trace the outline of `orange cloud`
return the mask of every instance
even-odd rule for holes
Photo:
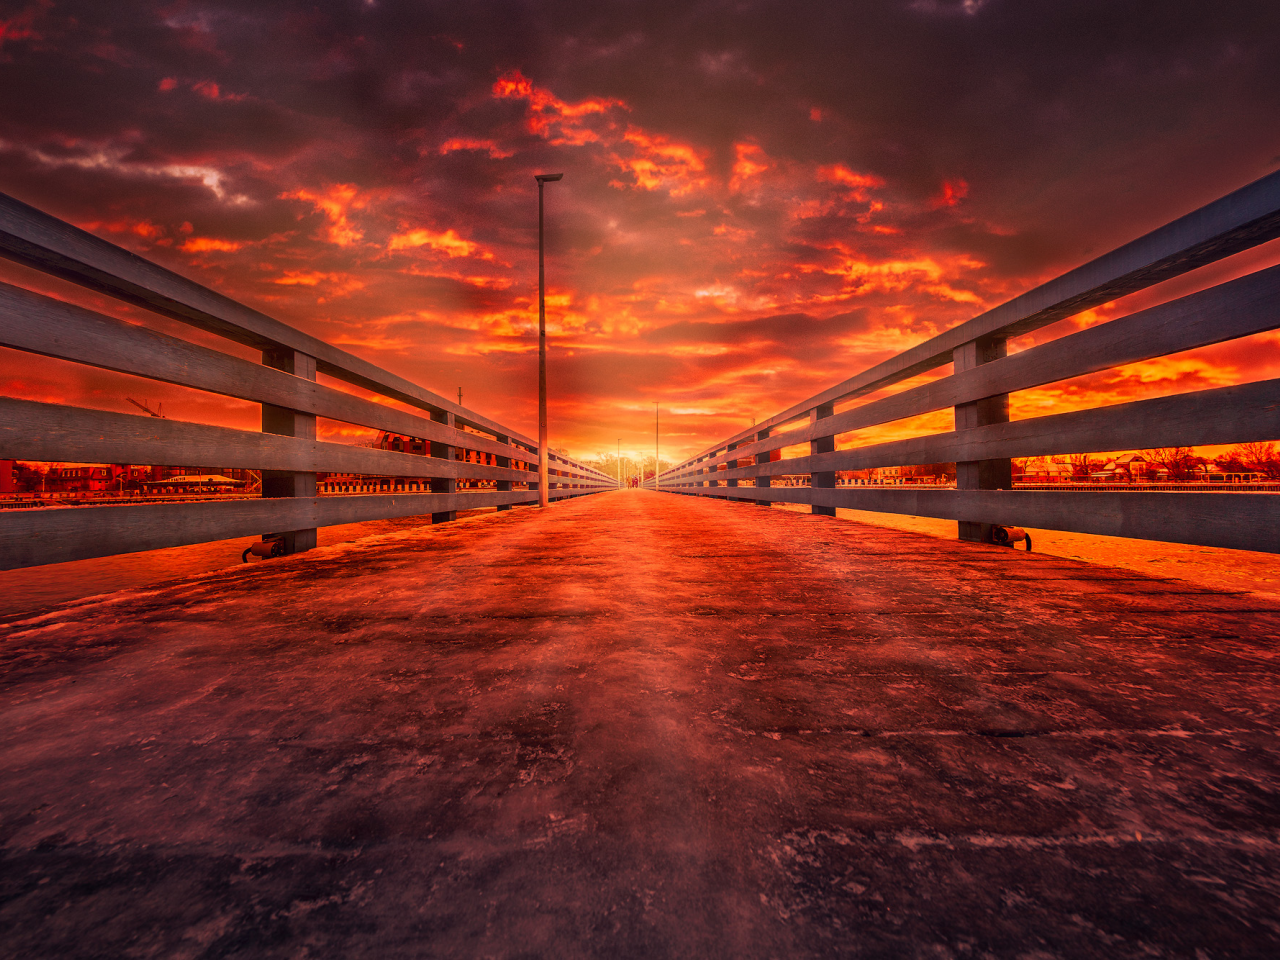
[[[488,260],[493,259],[493,254],[487,251],[483,251],[477,243],[463,239],[452,228],[442,233],[437,233],[424,229],[416,229],[392,236],[388,245],[389,250],[416,248],[426,246],[433,250],[446,254],[449,258],[462,257],[475,257]]]
[[[495,141],[488,139],[462,138],[451,138],[440,145],[438,149],[439,154],[444,155],[456,151],[483,151],[488,153],[491,158],[501,159],[513,156],[511,151],[503,150]]]
[[[148,220],[135,220],[128,218],[123,218],[106,222],[98,221],[82,224],[83,229],[90,230],[104,229],[116,233],[132,233],[147,240],[155,240],[163,235],[164,229],[160,226]]]
[[[730,184],[730,189],[734,191],[740,190],[746,182],[768,171],[772,166],[764,152],[758,145],[750,143],[734,143],[736,160],[732,170],[733,175]]]
[[[186,241],[181,245],[180,249],[186,252],[234,252],[240,250],[245,244],[241,242],[222,240],[211,238],[193,238]]]
[[[295,199],[310,203],[330,220],[325,232],[326,240],[338,246],[348,246],[362,239],[364,234],[348,220],[348,211],[364,209],[369,201],[358,196],[357,188],[350,184],[335,184],[318,193],[304,189],[279,194],[281,199]]]
[[[682,196],[706,185],[704,154],[692,146],[672,141],[662,135],[650,134],[637,128],[629,128],[622,139],[628,148],[628,156],[614,155],[614,164],[633,175],[635,186],[645,190],[665,189],[673,196]],[[628,185],[618,181],[611,181],[611,186],[622,188]]]
[[[873,262],[846,255],[836,266],[824,268],[823,273],[844,278],[844,285],[840,298],[864,295],[875,292],[900,292],[914,289],[943,300],[980,305],[983,301],[975,292],[955,288],[943,280],[946,275],[957,273],[957,267],[979,265],[967,260],[955,264],[947,271],[933,257],[922,257]],[[829,301],[836,298],[818,298]]]
[[[819,179],[848,187],[853,198],[861,201],[866,199],[866,191],[873,188],[878,188],[884,185],[883,179],[875,175],[858,173],[843,165],[836,164],[818,168],[817,174]]]
[[[969,184],[964,179],[957,179],[953,181],[945,181],[942,185],[940,193],[929,200],[930,209],[937,209],[956,206],[967,194],[969,190]]]
[[[552,144],[580,146],[600,139],[599,135],[583,122],[583,118],[593,115],[603,115],[614,108],[629,109],[623,101],[610,98],[589,98],[574,104],[561,100],[548,91],[537,87],[517,69],[500,77],[493,85],[492,94],[495,99],[522,99],[529,103],[529,111],[525,123],[530,132],[548,139]]]
[[[282,276],[275,278],[272,282],[279,285],[315,287],[323,283],[331,287],[331,294],[341,296],[365,287],[365,282],[347,273],[335,272],[285,270]]]

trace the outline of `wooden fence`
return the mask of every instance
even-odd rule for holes
[[[1010,458],[1280,440],[1280,380],[1268,380],[1009,422],[1009,394],[1101,371],[1273,330],[1280,326],[1280,267],[1274,267],[1008,355],[1006,341],[1280,236],[1280,173],[1274,173],[787,409],[666,471],[658,480],[662,490],[769,505],[774,502],[809,504],[814,513],[830,515],[840,508],[958,520],[962,539],[990,540],[992,525],[1040,528],[1255,550],[1280,552],[1280,495],[1262,493],[1024,491],[1012,489]],[[956,489],[837,487],[836,472],[949,462],[957,463]],[[839,435],[944,409],[954,407],[955,431],[837,450]],[[875,398],[867,397],[948,364],[951,374]],[[772,476],[809,475],[810,486],[771,487]],[[782,458],[783,448],[808,443],[808,455]]]
[[[262,471],[263,498],[0,511],[0,570],[260,534],[281,540],[287,553],[314,546],[316,527],[429,513],[436,522],[451,520],[459,510],[537,503],[537,442],[367,362],[14,199],[0,193],[0,253],[11,260],[261,351],[260,364],[7,284],[0,284],[0,346],[75,362],[262,404],[262,433],[0,396],[0,460],[171,465],[200,464]],[[317,416],[425,441],[422,455],[316,440]],[[554,500],[615,488],[617,480],[571,458],[550,453],[548,497]],[[429,492],[317,497],[316,473],[408,478]],[[423,412],[408,412],[316,382],[317,372]],[[458,480],[493,481],[492,491],[458,490]],[[464,450],[486,455],[492,464],[466,462]]]

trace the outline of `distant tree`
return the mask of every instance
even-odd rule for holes
[[[1048,463],[1048,456],[1041,455],[1032,457],[1013,459],[1013,472],[1015,475],[1031,473],[1043,473]]]
[[[14,481],[16,490],[27,492],[38,492],[45,488],[45,481],[53,478],[50,465],[42,462],[17,461],[14,466]]]
[[[605,454],[598,457],[586,460],[585,463],[607,475],[616,478],[620,476],[620,469],[623,461],[619,459],[616,454]],[[634,470],[634,465],[630,468]]]
[[[1170,480],[1182,482],[1191,479],[1193,468],[1198,464],[1206,463],[1204,458],[1195,456],[1193,447],[1165,447],[1142,451],[1149,464],[1167,471]]]
[[[1068,460],[1072,467],[1073,479],[1087,479],[1094,469],[1102,465],[1101,461],[1087,454],[1071,454]]]
[[[1262,473],[1269,479],[1280,479],[1280,455],[1274,442],[1254,442],[1241,444],[1231,450],[1229,456],[1237,460],[1249,470]]]
[[[1250,472],[1252,468],[1237,456],[1236,451],[1232,451],[1227,454],[1217,457],[1214,462],[1216,468],[1223,473],[1243,473]]]
[[[650,455],[644,458],[642,462],[642,475],[645,480],[651,480],[654,475],[654,457]],[[672,465],[669,461],[663,458],[660,464],[660,470],[664,472],[670,469]]]

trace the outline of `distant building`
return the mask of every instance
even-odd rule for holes
[[[1029,464],[1020,464],[1015,460],[1013,467],[1013,479],[1018,482],[1039,484],[1069,482],[1073,476],[1073,468],[1071,464],[1053,462],[1049,461]]]

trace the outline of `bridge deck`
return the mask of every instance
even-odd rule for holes
[[[0,929],[12,956],[627,957],[1275,956],[1280,944],[1280,750],[1276,741],[1278,604],[1079,563],[792,513],[628,491],[433,527],[78,605],[7,629],[0,709]]]

